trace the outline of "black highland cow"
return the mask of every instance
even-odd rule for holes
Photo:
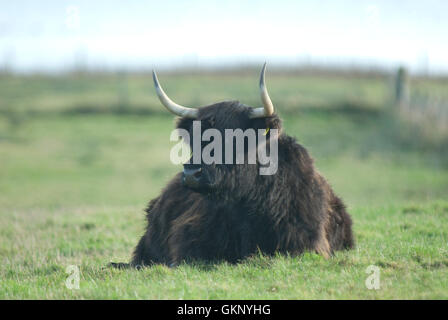
[[[138,267],[159,263],[174,266],[184,261],[195,259],[210,261],[225,260],[231,262],[237,262],[259,251],[268,255],[277,252],[298,255],[306,251],[314,251],[328,258],[336,250],[353,248],[352,222],[341,199],[336,196],[327,182],[314,167],[313,160],[305,148],[297,143],[295,139],[281,132],[282,128],[281,121],[275,113],[264,83],[265,65],[260,76],[260,85],[263,108],[252,108],[235,101],[222,102],[198,109],[186,108],[172,102],[162,90],[154,72],[153,77],[157,93],[163,105],[170,111],[180,116],[176,126],[191,132],[193,120],[201,121],[201,129],[214,128],[222,132],[226,129],[278,129],[278,169],[274,175],[259,175],[259,164],[185,164],[183,172],[176,175],[157,198],[153,199],[147,207],[147,227],[135,250],[130,264],[112,263],[114,267]]]

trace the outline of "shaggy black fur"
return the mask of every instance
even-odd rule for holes
[[[182,172],[176,175],[157,198],[153,199],[147,207],[147,227],[135,250],[130,266],[136,267],[159,263],[172,266],[193,259],[212,261],[221,260],[236,262],[258,251],[268,254],[277,252],[297,255],[307,251],[313,251],[328,257],[336,250],[353,248],[352,222],[341,199],[336,196],[327,182],[314,167],[312,158],[304,147],[297,143],[295,139],[281,132],[281,121],[276,115],[255,119],[249,119],[250,108],[234,100],[215,104],[201,109],[197,120],[201,121],[202,129],[215,128],[219,130],[241,128],[244,132],[246,128],[279,129],[278,148],[278,172],[273,175],[259,175],[258,164],[224,165],[201,165],[211,182],[211,188],[199,192],[183,186],[181,182]],[[180,118],[176,127],[191,130],[192,119]],[[117,268],[124,264],[116,264]]]

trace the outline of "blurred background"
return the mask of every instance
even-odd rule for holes
[[[179,168],[169,162],[170,136],[174,119],[159,103],[153,89],[150,71],[155,67],[159,72],[159,79],[172,99],[186,106],[202,106],[222,100],[237,100],[255,107],[259,106],[258,77],[263,62],[268,62],[267,84],[277,112],[283,118],[286,131],[311,151],[318,167],[350,207],[414,203],[446,199],[448,194],[448,25],[446,1],[211,1],[0,1],[0,209],[5,223],[11,223],[13,216],[38,211],[37,220],[42,216],[50,217],[55,210],[74,210],[110,207],[143,209],[149,199],[155,196]]]

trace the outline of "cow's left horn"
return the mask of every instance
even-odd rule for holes
[[[198,109],[192,108],[188,108],[175,103],[167,96],[160,85],[155,71],[153,69],[153,79],[157,95],[162,104],[171,112],[176,115],[183,117],[195,119],[198,115]]]
[[[260,82],[259,80],[261,99],[263,104],[263,108],[257,108],[253,109],[250,116],[251,118],[255,118],[266,117],[272,115],[274,112],[274,107],[268,93],[265,83],[265,78],[266,62],[263,66],[260,77]]]

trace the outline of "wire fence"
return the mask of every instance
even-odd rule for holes
[[[427,137],[433,139],[448,139],[448,95],[443,95],[435,90],[428,89],[424,90],[418,87],[418,83],[409,78],[407,71],[403,68],[399,68],[396,74],[395,81],[395,101],[399,111],[400,117],[404,120],[416,126]]]

